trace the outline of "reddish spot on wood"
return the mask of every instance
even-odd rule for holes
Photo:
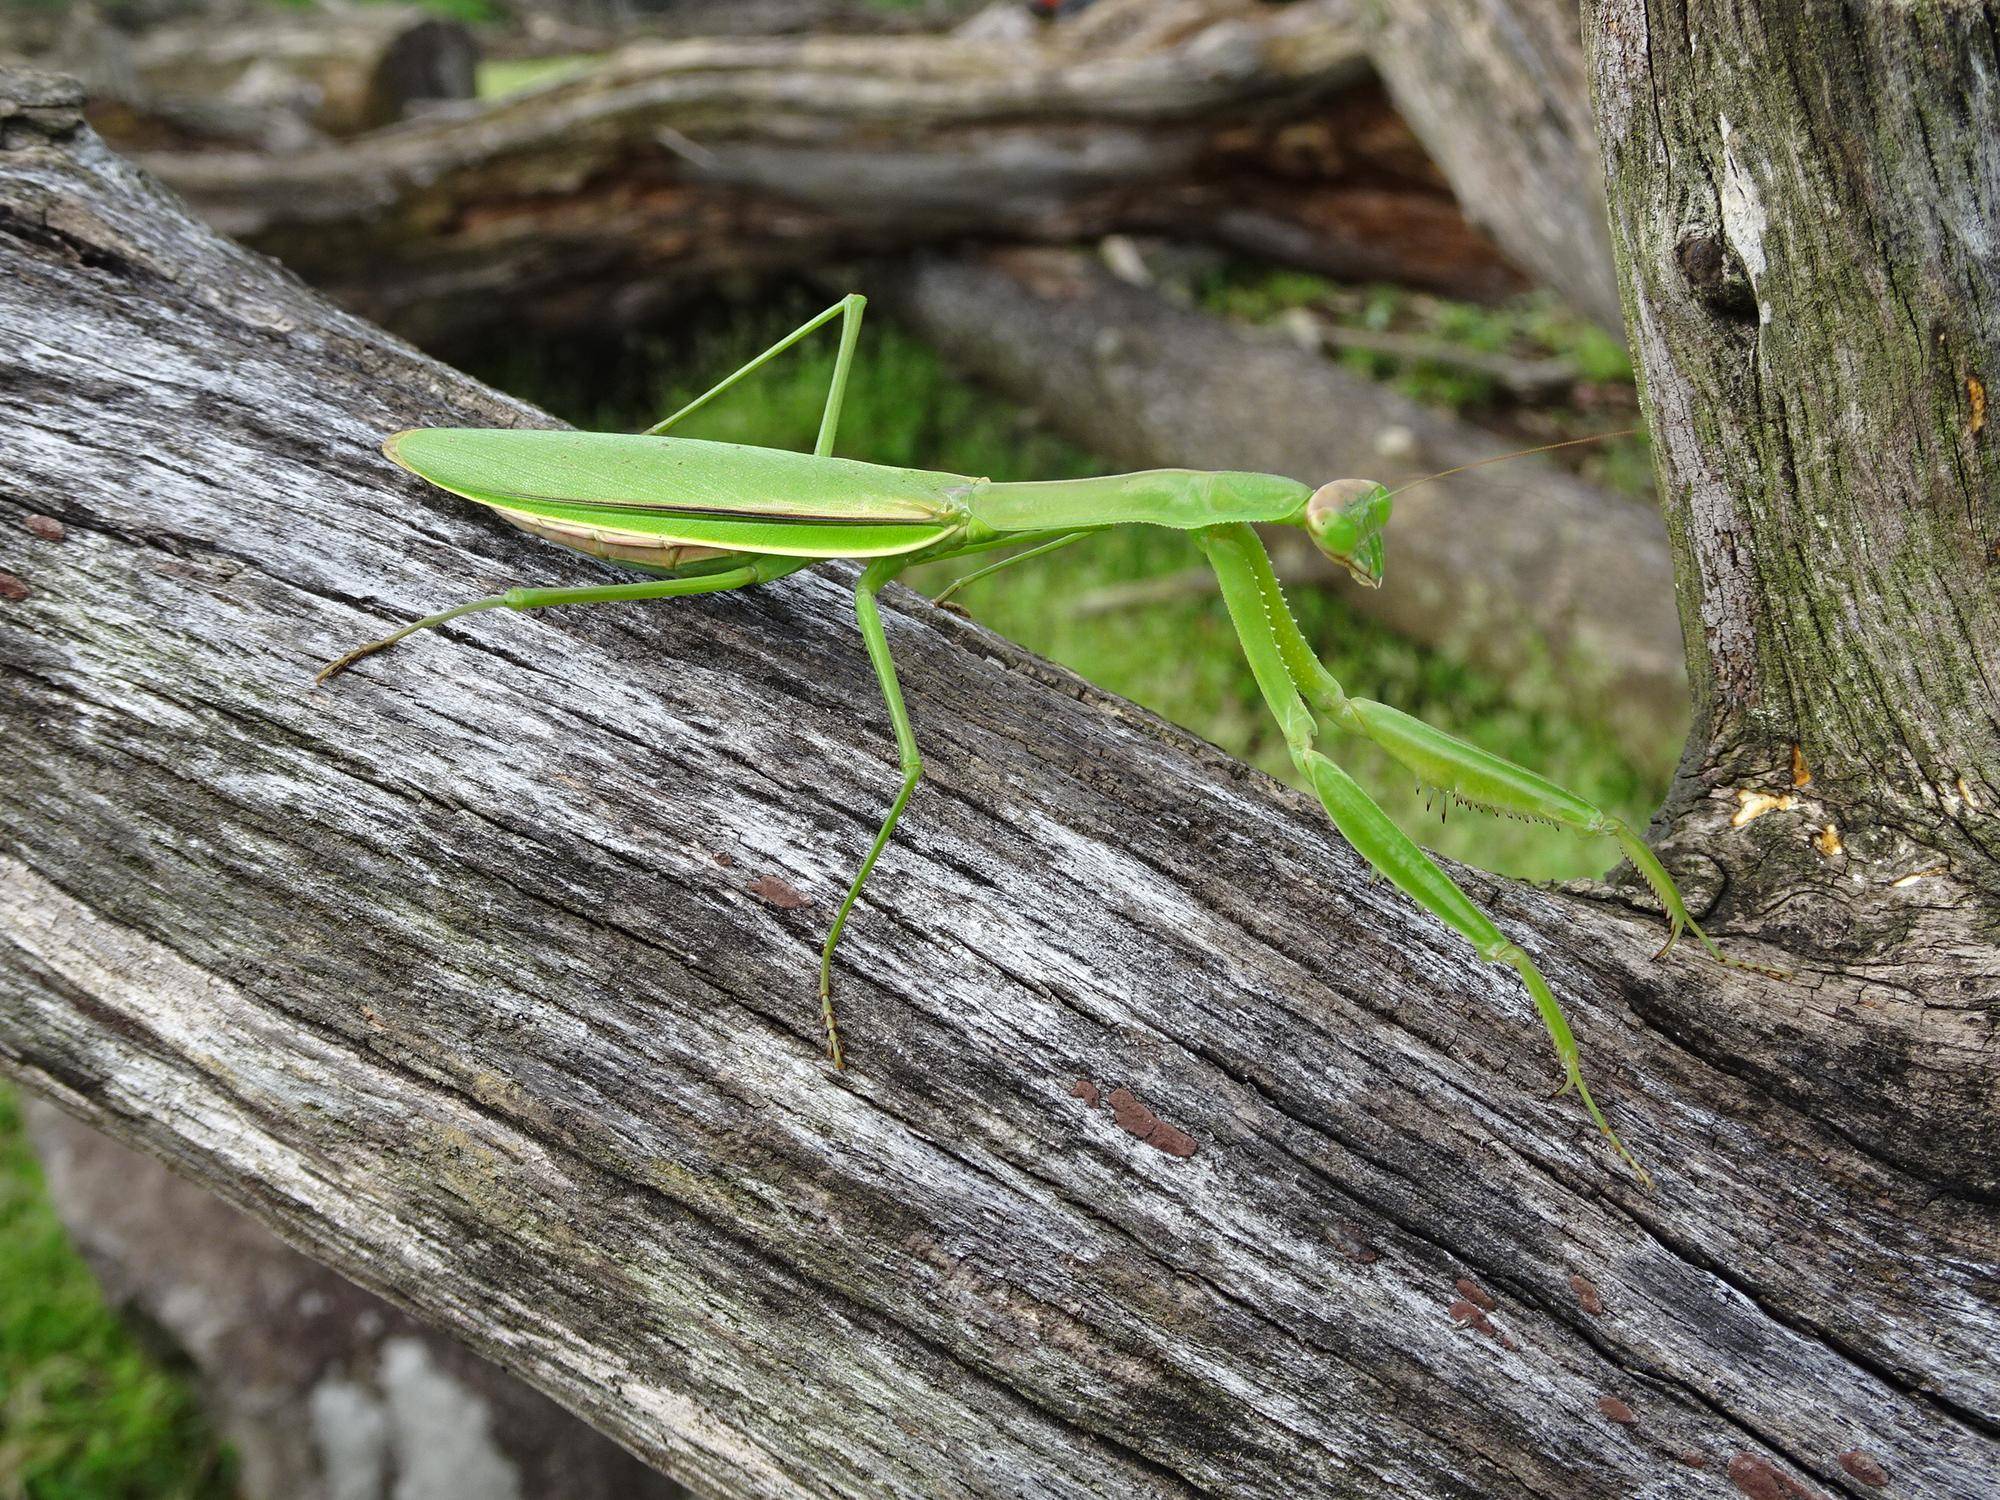
[[[0,598],[13,602],[18,602],[27,598],[30,591],[27,585],[17,576],[0,570]]]
[[[1687,1449],[1678,1453],[1677,1458],[1683,1464],[1696,1469],[1704,1469],[1709,1465],[1706,1455],[1697,1450]]]
[[[1373,1264],[1382,1258],[1382,1251],[1351,1226],[1337,1225],[1329,1232],[1329,1239],[1335,1249],[1343,1258],[1358,1264]]]
[[[1497,1301],[1475,1281],[1469,1277],[1459,1277],[1454,1284],[1456,1289],[1462,1297],[1469,1301],[1485,1312],[1491,1312],[1497,1310]]]
[[[1463,1327],[1469,1327],[1490,1338],[1499,1339],[1498,1329],[1480,1308],[1468,1299],[1460,1298],[1452,1303],[1449,1310],[1453,1320]]]
[[[1569,1274],[1568,1281],[1580,1304],[1586,1312],[1593,1316],[1603,1316],[1605,1309],[1599,1291],[1589,1279],[1577,1274]]]
[[[1610,1396],[1598,1397],[1596,1404],[1600,1413],[1610,1421],[1623,1425],[1635,1425],[1638,1419],[1632,1407],[1621,1399]]]
[[[725,868],[732,867],[735,862],[733,856],[724,851],[716,851],[711,854],[714,861],[718,866]]]
[[[1783,1473],[1762,1457],[1747,1453],[1739,1453],[1729,1462],[1728,1477],[1736,1487],[1754,1500],[1815,1500],[1814,1493]]]
[[[1118,1126],[1159,1150],[1178,1157],[1188,1157],[1195,1153],[1197,1142],[1188,1133],[1162,1120],[1129,1089],[1122,1086],[1113,1090],[1107,1098]]]
[[[1838,1462],[1849,1475],[1859,1482],[1876,1487],[1886,1486],[1889,1482],[1889,1475],[1886,1470],[1873,1456],[1859,1449],[1850,1449],[1837,1454]]]
[[[1081,1077],[1073,1085],[1070,1091],[1071,1095],[1084,1100],[1089,1107],[1095,1108],[1100,1102],[1100,1090],[1094,1081],[1087,1077]]]
[[[782,877],[764,874],[748,884],[748,891],[770,905],[782,910],[792,910],[810,905],[810,899]]]
[[[66,535],[66,530],[60,521],[53,517],[40,514],[31,514],[23,517],[21,524],[24,528],[34,535],[44,540],[55,542],[63,541]]]

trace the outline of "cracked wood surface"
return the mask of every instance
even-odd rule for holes
[[[311,671],[362,636],[494,586],[605,575],[391,469],[374,445],[405,424],[548,420],[410,351],[209,232],[91,138],[59,84],[0,82],[0,673],[0,1067],[86,1119],[172,1162],[342,1271],[453,1331],[696,1489],[716,1495],[1604,1496],[1879,1492],[1853,1474],[1879,1464],[1897,1495],[1981,1497],[2000,1463],[1995,1209],[1856,1143],[1836,1110],[1810,1112],[1678,1041],[1691,1012],[1839,1002],[1837,973],[1804,990],[1654,950],[1657,919],[1615,897],[1468,878],[1570,1003],[1599,1093],[1662,1182],[1648,1197],[1619,1172],[1572,1106],[1543,1099],[1553,1071],[1525,997],[1368,873],[1302,797],[906,593],[887,622],[931,772],[842,949],[841,988],[856,1067],[836,1077],[819,1060],[811,976],[817,932],[891,785],[891,754],[838,567],[735,598],[495,619],[432,636],[315,693]],[[746,888],[777,876],[814,903],[786,912]]]

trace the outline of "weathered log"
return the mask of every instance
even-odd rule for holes
[[[686,1493],[500,1369],[287,1246],[260,1225],[185,1179],[45,1104],[30,1101],[25,1117],[56,1208],[115,1309],[158,1337],[196,1372],[204,1403],[234,1454],[242,1500],[405,1500],[411,1496],[504,1500],[674,1500]]]
[[[1505,441],[1349,372],[1278,333],[1247,330],[1116,282],[1076,256],[1024,251],[972,258],[934,258],[875,274],[870,283],[923,336],[976,375],[1046,412],[1055,425],[1093,451],[1123,464],[1240,468],[1288,473],[1315,484],[1348,474],[1397,482],[1505,452]],[[1649,763],[1688,712],[1665,530],[1653,509],[1599,490],[1540,458],[1481,469],[1399,496],[1390,542],[1390,587],[1349,591],[1356,607],[1410,636],[1505,674],[1552,665],[1571,681],[1579,710],[1615,729],[1633,753]],[[1291,575],[1345,588],[1308,545],[1286,549]]]
[[[1396,106],[1450,182],[1471,220],[1490,235],[1514,263],[1606,328],[1623,335],[1624,321],[1609,245],[1602,193],[1603,173],[1588,94],[1576,3],[1567,0],[1379,0],[1368,51]]]
[[[505,316],[557,327],[603,326],[652,314],[720,275],[817,268],[830,257],[972,237],[1070,241],[1117,229],[1166,232],[1255,251],[1358,279],[1391,277],[1476,294],[1520,285],[1486,239],[1468,227],[1441,180],[1373,86],[1346,0],[1268,7],[1242,0],[1205,0],[1187,27],[1087,48],[1046,27],[1013,48],[948,36],[719,38],[630,45],[584,75],[489,104],[299,154],[157,153],[145,159],[216,227],[272,253],[355,309],[432,342]]]
[[[888,626],[932,770],[842,954],[853,1071],[820,1063],[810,977],[818,928],[886,793],[887,751],[839,569],[689,606],[503,619],[413,644],[328,693],[304,686],[319,661],[391,621],[516,580],[581,581],[605,575],[399,476],[373,454],[381,432],[409,423],[546,421],[397,344],[206,230],[89,136],[73,92],[10,79],[0,117],[0,672],[0,1067],[84,1118],[182,1167],[311,1253],[467,1340],[704,1494],[1670,1496],[1801,1482],[1856,1495],[1878,1465],[1901,1495],[1977,1497],[2000,1465],[1993,1135],[1938,1101],[1992,1096],[1991,1053],[1915,1055],[1866,1099],[1809,1075],[1777,1094],[1739,1053],[1688,1046],[1689,1017],[1714,1012],[1809,1032],[1878,1011],[1883,955],[1853,971],[1815,956],[1810,988],[1651,952],[1655,921],[1612,897],[1473,881],[1570,1001],[1597,1084],[1662,1183],[1653,1197],[1620,1174],[1569,1105],[1545,1100],[1546,1053],[1523,997],[1366,872],[1303,799],[945,613],[898,596]],[[1968,971],[1957,881],[1926,886],[1897,980],[1948,988]],[[1796,962],[1754,934],[1790,930],[1724,895],[1711,917],[1737,954]],[[770,908],[745,889],[775,874],[811,896],[806,910]],[[1772,820],[1712,840],[1731,868]]]
[[[403,120],[415,107],[473,97],[478,48],[466,26],[414,7],[368,5],[232,16],[198,16],[154,26],[132,37],[83,6],[60,30],[26,28],[13,37],[0,36],[0,63],[24,52],[83,77],[91,88],[90,119],[100,132],[126,150],[197,151],[233,147],[277,156]]]

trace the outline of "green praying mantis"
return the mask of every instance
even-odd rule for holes
[[[767,583],[829,558],[863,563],[854,594],[856,620],[895,731],[901,786],[838,906],[820,951],[819,996],[827,1047],[835,1068],[845,1065],[832,997],[832,963],[841,932],[921,779],[923,765],[876,601],[882,587],[912,565],[1020,546],[1025,549],[959,580],[952,588],[1115,527],[1149,525],[1187,532],[1211,565],[1250,669],[1298,768],[1342,836],[1383,876],[1471,945],[1483,959],[1517,972],[1554,1043],[1565,1084],[1642,1184],[1651,1180],[1611,1127],[1583,1079],[1578,1046],[1558,1001],[1534,963],[1321,747],[1328,728],[1367,736],[1432,788],[1468,806],[1614,839],[1663,904],[1670,927],[1663,955],[1686,929],[1719,961],[1730,962],[1689,915],[1669,873],[1629,825],[1540,776],[1382,703],[1348,695],[1322,663],[1289,610],[1255,525],[1297,526],[1362,585],[1379,586],[1393,494],[1378,483],[1343,479],[1317,488],[1273,474],[1165,469],[1077,480],[1013,482],[871,464],[831,456],[866,299],[853,293],[814,317],[675,413],[638,435],[511,429],[413,429],[390,436],[383,449],[394,462],[550,541],[654,575],[646,581],[571,588],[516,588],[429,615],[344,655],[319,673],[320,682],[409,635],[482,611],[633,601],[713,593]],[[841,336],[831,384],[811,455],[661,435],[836,317]]]

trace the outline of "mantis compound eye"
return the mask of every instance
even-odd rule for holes
[[[1391,511],[1391,497],[1382,484],[1349,478],[1324,485],[1311,496],[1305,511],[1305,527],[1316,545],[1328,557],[1344,566],[1356,582],[1368,587],[1379,587],[1384,571],[1383,531]]]

